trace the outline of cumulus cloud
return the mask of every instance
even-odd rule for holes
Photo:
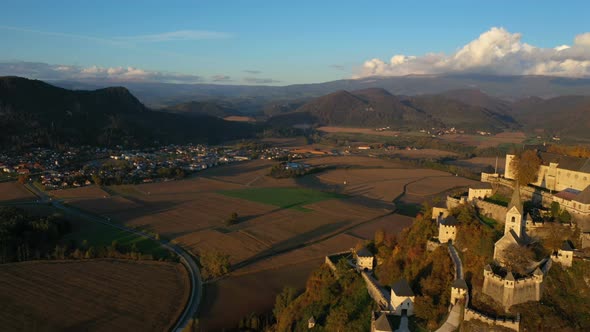
[[[581,34],[575,37],[572,45],[561,45],[554,48],[544,48],[533,46],[523,42],[521,33],[511,33],[503,28],[494,27],[449,56],[443,53],[431,53],[419,56],[395,55],[387,61],[375,58],[367,61],[363,64],[357,77],[378,76],[398,76],[414,74],[472,73],[507,75],[543,75],[577,77],[590,76],[590,33]]]
[[[20,76],[30,78],[45,80],[67,80],[90,81],[129,82],[157,82],[180,83],[195,83],[202,82],[201,76],[167,72],[153,71],[132,67],[104,67],[94,66],[86,67],[70,65],[55,65],[43,63],[31,62],[0,62],[0,76]]]
[[[246,77],[242,80],[244,80],[244,82],[251,84],[263,84],[280,83],[280,81],[269,78],[264,78],[250,77]]]
[[[228,82],[232,81],[230,76],[224,75],[215,75],[211,77],[211,81],[216,82]]]

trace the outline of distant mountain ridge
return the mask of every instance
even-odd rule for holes
[[[449,128],[454,127],[465,130],[481,130],[498,132],[509,129],[515,129],[521,127],[508,112],[492,110],[483,107],[467,104],[455,99],[448,98],[444,95],[400,96],[394,96],[384,89],[370,88],[356,91],[340,91],[316,98],[298,108],[294,111],[273,116],[268,122],[275,125],[290,125],[301,122],[312,125],[323,125],[369,127],[375,128],[388,126],[392,128],[403,129]]]
[[[143,102],[148,105],[157,107],[168,106],[193,101],[199,101],[217,99],[258,98],[260,103],[271,100],[283,100],[308,99],[321,96],[341,90],[352,91],[361,90],[369,88],[382,88],[394,95],[405,95],[438,94],[453,90],[480,90],[488,96],[512,101],[532,96],[550,98],[566,95],[590,95],[590,78],[573,78],[542,76],[502,76],[475,74],[443,74],[439,75],[413,75],[393,77],[369,77],[358,79],[345,79],[321,83],[307,84],[297,84],[285,86],[258,86],[236,85],[146,83],[132,82],[121,83]],[[69,89],[96,89],[112,85],[108,82],[89,82],[57,81],[52,83]]]
[[[6,148],[27,146],[71,144],[78,145],[82,144],[108,146],[119,144],[131,146],[159,143],[198,142],[218,142],[225,139],[248,137],[254,135],[254,128],[248,124],[229,122],[208,115],[190,116],[154,111],[147,108],[124,87],[113,87],[90,91],[73,91],[53,86],[44,82],[17,77],[0,77],[0,147]]]

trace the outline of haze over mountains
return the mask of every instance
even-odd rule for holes
[[[192,101],[212,99],[234,99],[238,98],[263,101],[274,100],[291,100],[317,97],[341,90],[353,91],[371,88],[382,88],[395,95],[437,94],[452,90],[481,90],[487,95],[512,101],[532,96],[547,98],[566,95],[590,95],[590,78],[574,78],[543,76],[503,76],[476,74],[449,74],[447,75],[416,75],[385,77],[372,77],[360,79],[348,79],[312,84],[301,84],[282,86],[195,84],[146,83],[134,82],[121,83],[146,105],[153,107],[169,106]],[[89,81],[80,82],[68,81],[53,81],[52,84],[69,89],[96,89],[111,86],[113,82]]]

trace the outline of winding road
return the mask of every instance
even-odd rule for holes
[[[202,282],[199,267],[189,253],[181,247],[166,241],[157,239],[152,235],[141,231],[126,227],[120,224],[113,222],[108,218],[102,217],[76,209],[64,205],[61,201],[52,199],[46,194],[31,184],[27,183],[25,187],[39,198],[38,204],[50,203],[54,207],[69,215],[105,225],[157,242],[162,247],[177,255],[189,273],[191,288],[189,299],[182,313],[173,326],[172,331],[181,331],[187,326],[198,310],[202,295]]]

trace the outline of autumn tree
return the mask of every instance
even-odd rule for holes
[[[230,264],[229,259],[229,255],[216,251],[206,251],[200,254],[200,263],[203,269],[203,276],[206,278],[213,278],[221,276],[229,272]]]
[[[524,184],[532,183],[536,181],[538,176],[538,172],[541,164],[541,160],[538,156],[536,152],[532,150],[526,150],[520,155],[515,156],[511,162],[511,167],[514,171],[515,175],[515,179],[521,184],[526,185]]]
[[[280,294],[276,295],[275,306],[273,310],[274,317],[279,317],[287,307],[296,297],[297,292],[295,288],[289,287],[285,287]]]
[[[527,269],[528,267],[534,259],[534,252],[529,248],[525,246],[521,246],[517,244],[513,244],[504,250],[504,266],[511,271],[522,275],[528,273]]]

